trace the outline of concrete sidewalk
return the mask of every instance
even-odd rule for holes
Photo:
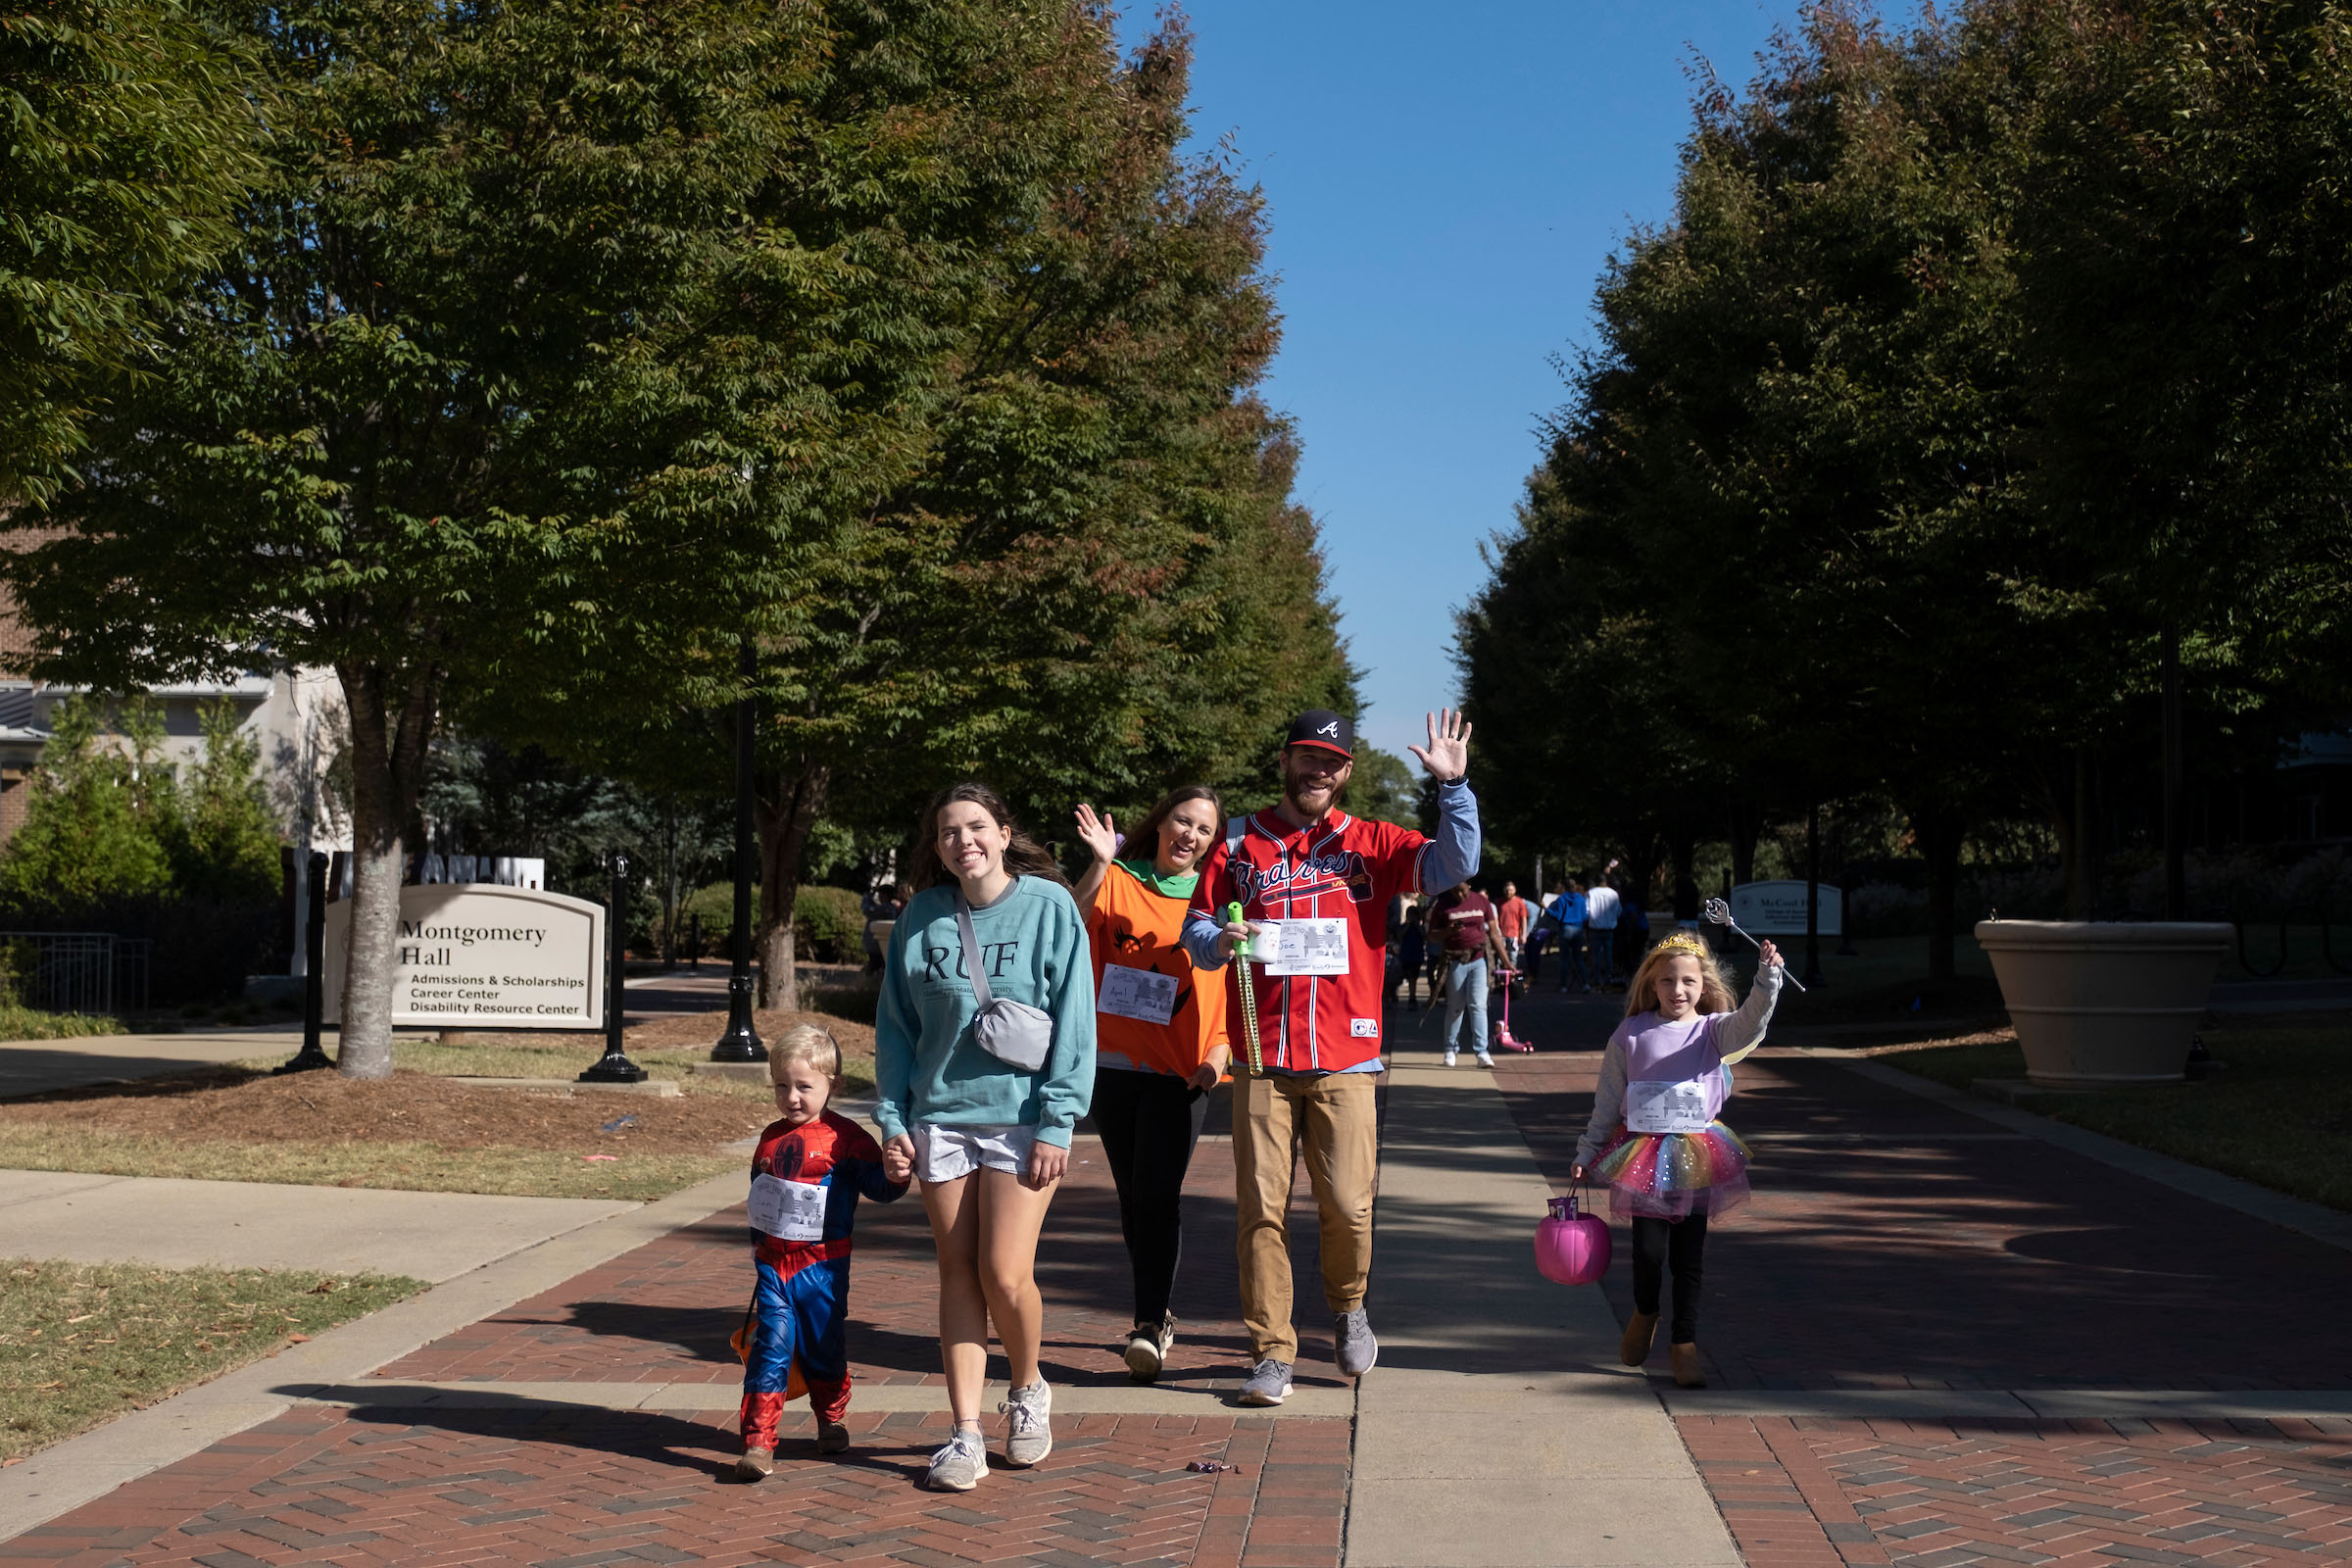
[[[1736,1565],[1741,1560],[1673,1424],[1645,1378],[1616,1363],[1617,1321],[1599,1290],[1571,1290],[1544,1281],[1534,1269],[1531,1238],[1551,1194],[1490,1073],[1471,1067],[1433,1067],[1409,1046],[1389,1078],[1370,1312],[1382,1344],[1380,1366],[1360,1384],[1346,1562],[1352,1568],[1483,1568],[1570,1562],[1593,1565]]]
[[[174,1034],[140,1034],[87,1037],[65,1040],[0,1043],[0,1100],[81,1087],[150,1077],[251,1058],[292,1057],[301,1047],[300,1026],[272,1029]]]
[[[295,1268],[389,1274],[440,1283],[579,1228],[640,1206],[634,1202],[0,1170],[0,1249],[13,1255],[90,1262],[143,1263],[166,1267]]]

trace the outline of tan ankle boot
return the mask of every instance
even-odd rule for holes
[[[1678,1386],[1686,1388],[1704,1388],[1705,1382],[1698,1351],[1694,1343],[1679,1343],[1670,1345],[1670,1355],[1673,1377]]]
[[[1653,1343],[1658,1314],[1637,1312],[1631,1317],[1625,1330],[1621,1344],[1621,1360],[1628,1366],[1640,1366],[1644,1362]]]

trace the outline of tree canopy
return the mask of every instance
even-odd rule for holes
[[[1633,235],[1599,284],[1594,346],[1566,364],[1570,397],[1464,625],[1465,695],[1499,764],[1489,799],[1513,843],[1589,836],[1670,844],[1687,886],[1692,839],[1729,838],[1740,876],[1764,814],[1872,791],[1899,802],[1930,863],[1936,967],[1948,973],[1952,883],[1962,833],[1988,813],[2031,799],[2077,840],[2068,756],[2130,729],[2155,676],[2158,620],[2185,621],[2207,672],[2200,700],[2278,719],[2311,677],[2276,647],[2296,606],[2345,575],[2340,248],[2352,141],[2332,128],[2352,62],[2330,47],[2352,11],[2326,4],[2212,8],[2085,0],[1980,0],[1903,30],[1838,2],[1809,5],[1744,95],[1703,82],[1668,225]]]

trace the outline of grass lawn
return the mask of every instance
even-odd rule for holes
[[[369,1276],[340,1278],[304,1271],[190,1269],[0,1259],[0,1458],[14,1459],[264,1355],[296,1338],[306,1338],[426,1288],[417,1280]]]
[[[396,1039],[392,1078],[361,1083],[324,1070],[279,1078],[270,1073],[289,1053],[152,1079],[101,1084],[0,1102],[0,1168],[528,1196],[650,1200],[745,1165],[746,1155],[730,1150],[775,1117],[765,1085],[691,1074],[723,1025],[723,1014],[658,1014],[628,1031],[629,1054],[655,1077],[682,1083],[676,1099],[607,1093],[566,1094],[466,1086],[461,1078],[571,1079],[599,1055],[602,1036],[484,1031],[451,1041]],[[844,1046],[845,1094],[871,1094],[871,1028],[820,1015],[768,1012],[755,1020],[769,1041],[802,1020],[829,1027]]]
[[[110,1015],[47,1012],[11,1004],[0,1005],[0,1041],[33,1041],[78,1038],[121,1034],[126,1032],[122,1021]]]
[[[428,1141],[189,1141],[100,1127],[0,1123],[0,1168],[224,1181],[650,1201],[724,1172],[747,1168],[749,1155],[709,1152],[625,1152],[598,1158],[564,1150],[502,1146],[450,1148]],[[611,1116],[626,1115],[628,1106],[611,1105]]]
[[[2034,1094],[2024,1102],[2028,1109],[2334,1208],[2352,1211],[2352,1012],[2271,1014],[2234,1017],[2201,1032],[2209,1053],[2227,1066],[2214,1078],[2184,1085],[2110,1092]],[[2012,1034],[2003,1031],[1921,1048],[1900,1048],[1878,1054],[1888,1064],[1963,1090],[1979,1078],[2023,1079],[2026,1063]]]

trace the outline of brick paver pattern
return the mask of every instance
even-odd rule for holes
[[[1709,1232],[1699,1339],[1711,1386],[1730,1389],[2352,1389],[2352,1338],[2334,1327],[2352,1291],[2352,1255],[2179,1193],[1820,1060],[1770,1049],[1740,1067],[1725,1119],[1754,1140],[1756,1201]],[[2217,1568],[2352,1558],[2352,1421],[1948,1421],[1685,1417],[1677,1424],[1750,1568],[2082,1564]],[[1542,1168],[1564,1191],[1605,1036],[1619,1009],[1538,1001],[1525,1033],[1568,1049],[1498,1060],[1500,1085]],[[1628,1270],[1619,1261],[1602,1285],[1621,1320],[1631,1311]]]
[[[789,1407],[774,1476],[749,1487],[729,1479],[739,1446],[731,1412],[546,1408],[296,1408],[0,1546],[0,1559],[74,1565],[523,1564],[557,1568],[634,1563],[1016,1565],[1196,1564],[1205,1568],[1332,1568],[1341,1557],[1352,1427],[1346,1419],[1254,1416],[1219,1403],[1200,1416],[1057,1415],[1054,1453],[1033,1471],[997,1468],[974,1494],[930,1494],[916,1485],[932,1451],[948,1438],[947,1415],[861,1411],[853,1393],[850,1455],[818,1457],[805,1402]],[[741,1321],[750,1258],[740,1207],[669,1235],[383,1367],[379,1376],[436,1380],[735,1384],[742,1373],[725,1340]],[[1120,1352],[1130,1320],[1126,1259],[1098,1146],[1083,1138],[1040,1249],[1048,1377],[1058,1385],[1126,1383]],[[935,1275],[918,1197],[860,1209],[850,1346],[858,1382],[937,1383]],[[1175,1306],[1185,1323],[1168,1382],[1180,1386],[1246,1373],[1247,1345],[1234,1293],[1230,1145],[1204,1142],[1187,1189],[1188,1254]],[[1298,1381],[1335,1383],[1315,1266],[1313,1210],[1302,1186],[1294,1238],[1306,1353]],[[1002,1418],[988,1412],[993,1447],[1001,1456]]]
[[[1839,1568],[1840,1564],[1949,1568],[2083,1564],[2087,1568],[2233,1568],[2352,1558],[2352,1421],[2182,1422],[1881,1421],[1684,1417],[1677,1422],[1747,1562],[1760,1568]]]
[[[1054,1454],[1031,1472],[1000,1471],[967,1495],[925,1494],[914,1485],[949,1426],[946,1415],[851,1416],[854,1452],[821,1459],[804,1435],[779,1449],[777,1474],[753,1487],[726,1481],[736,1447],[731,1420],[694,1412],[328,1409],[301,1407],[0,1546],[0,1559],[86,1566],[400,1563],[405,1568],[479,1563],[589,1568],[607,1564],[882,1564],[944,1568],[982,1563],[1076,1568],[1083,1564],[1301,1567],[1335,1563],[1344,1511],[1348,1423],[1339,1420],[1090,1416],[1059,1421]],[[1209,1474],[1187,1468],[1195,1460],[1221,1460],[1238,1468]]]

